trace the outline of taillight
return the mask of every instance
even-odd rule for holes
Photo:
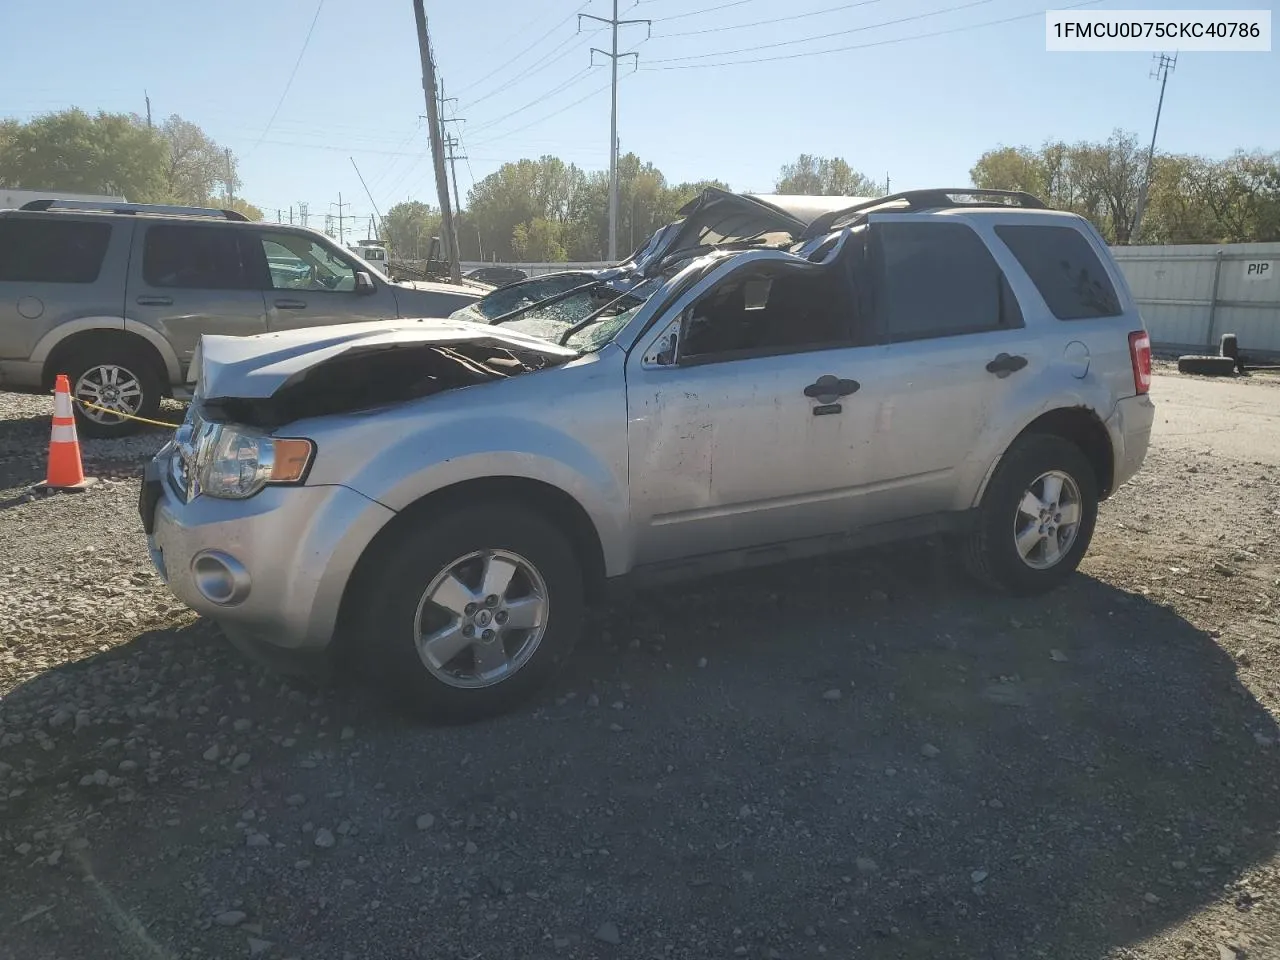
[[[1151,344],[1149,334],[1145,331],[1136,331],[1129,334],[1129,343],[1135,387],[1138,394],[1145,394],[1149,392],[1152,379],[1152,367]]]

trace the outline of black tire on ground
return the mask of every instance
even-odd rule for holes
[[[1220,341],[1220,355],[1224,357],[1229,357],[1236,360],[1239,356],[1238,341],[1237,335],[1232,333],[1222,334]]]
[[[67,358],[62,369],[54,372],[67,373],[73,398],[76,397],[77,384],[86,373],[100,367],[117,367],[124,371],[141,387],[142,395],[133,415],[154,420],[158,414],[164,391],[163,383],[154,358],[143,350],[124,343],[115,343],[101,339],[96,339],[81,347],[77,347]],[[79,403],[74,403],[78,434],[92,438],[118,438],[139,432],[145,425],[128,419],[112,418],[107,422],[91,418]]]
[[[988,485],[979,508],[976,528],[965,544],[965,564],[970,574],[986,586],[1015,595],[1034,595],[1054,589],[1072,575],[1089,546],[1095,526],[1098,506],[1097,479],[1092,465],[1080,448],[1070,441],[1054,435],[1030,434],[1016,440],[1001,460]],[[1036,568],[1023,559],[1016,542],[1016,530],[1031,522],[1018,511],[1026,495],[1040,478],[1051,471],[1070,477],[1078,494],[1078,521],[1074,537],[1058,561],[1051,566]]]
[[[1225,376],[1235,374],[1238,362],[1233,358],[1228,356],[1204,356],[1188,355],[1178,358],[1178,369],[1180,373],[1210,376]]]
[[[582,629],[585,604],[583,570],[570,541],[553,525],[520,505],[502,502],[476,505],[420,519],[398,537],[381,560],[365,602],[364,637],[351,652],[357,662],[410,714],[438,723],[467,723],[508,712],[548,683],[567,660]],[[431,582],[458,560],[477,551],[504,550],[526,560],[542,578],[546,589],[545,631],[529,659],[511,675],[489,686],[467,689],[452,686],[432,674],[419,653],[414,636],[419,607]],[[507,642],[519,649],[520,632]]]

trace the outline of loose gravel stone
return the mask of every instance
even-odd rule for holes
[[[315,832],[314,843],[316,847],[324,849],[332,848],[336,842],[333,832],[326,828],[321,828]]]
[[[221,926],[230,927],[234,927],[240,925],[248,918],[245,912],[237,910],[231,910],[220,913],[214,918],[216,923]]]

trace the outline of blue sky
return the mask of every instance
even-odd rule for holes
[[[620,0],[621,16],[653,19],[651,39],[643,25],[624,28],[619,48],[637,50],[640,70],[620,65],[619,133],[623,147],[654,163],[673,181],[717,177],[745,190],[768,191],[780,166],[801,152],[842,156],[869,176],[890,177],[893,188],[968,184],[968,170],[983,150],[1000,145],[1037,145],[1048,138],[1103,139],[1117,126],[1149,137],[1159,90],[1148,53],[1046,53],[1042,6],[1025,0],[645,0]],[[175,112],[196,123],[240,157],[244,196],[269,213],[308,202],[314,227],[342,196],[344,215],[367,218],[372,209],[349,158],[354,157],[381,211],[407,197],[435,202],[411,0],[324,0],[317,19],[317,0],[222,0],[214,5],[156,0],[46,0],[5,6],[0,74],[0,115],[25,117],[74,105],[90,110],[145,111],[144,89],[157,119]],[[461,192],[508,160],[551,153],[590,169],[608,168],[608,61],[591,68],[589,46],[608,47],[608,31],[575,33],[577,11],[608,16],[609,0],[426,2],[444,85],[468,161],[457,164]],[[1280,150],[1280,52],[1264,53],[1183,53],[1168,84],[1159,148],[1223,157],[1236,148]],[[1273,9],[1275,4],[1106,0],[1087,9]],[[679,59],[785,43],[718,59],[750,60],[859,45],[860,49],[745,65],[671,69],[712,60]],[[922,36],[1027,14],[1041,14],[1011,23]],[[847,30],[827,40],[792,41]],[[786,22],[743,26],[813,12]]]

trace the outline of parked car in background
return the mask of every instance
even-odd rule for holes
[[[464,275],[469,279],[497,286],[501,286],[526,279],[528,275],[525,271],[516,268],[501,266],[488,266],[475,269]]]
[[[248,338],[204,337],[195,398],[182,427],[148,467],[139,506],[155,566],[178,597],[250,647],[352,664],[413,710],[435,719],[468,720],[504,711],[543,685],[569,654],[583,625],[584,607],[618,584],[652,585],[720,571],[813,557],[877,542],[935,534],[980,582],[1010,594],[1040,594],[1070,577],[1090,544],[1099,503],[1140,470],[1153,422],[1149,339],[1133,298],[1103,239],[1083,217],[1045,209],[1033,196],[971,189],[910,192],[862,202],[740,196],[710,190],[616,269],[536,278],[496,291],[447,320],[286,331]]]
[[[186,397],[188,371],[198,339],[204,334],[245,335],[311,326],[412,317],[443,317],[481,297],[483,288],[435,283],[395,283],[371,265],[314,230],[286,225],[249,222],[237,212],[154,205],[40,200],[0,213],[0,390],[49,391],[57,374],[68,374],[75,399],[102,409],[76,405],[79,424],[87,436],[118,436],[137,429],[130,416],[153,418],[164,396]]]

